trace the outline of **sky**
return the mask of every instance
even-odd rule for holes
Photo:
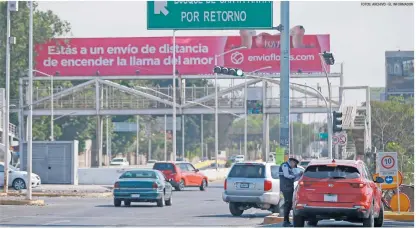
[[[303,25],[306,29],[306,34],[330,34],[331,50],[334,54],[336,62],[344,62],[344,83],[348,86],[359,86],[368,85],[374,87],[385,87],[385,51],[400,50],[414,50],[414,8],[406,6],[361,6],[361,1],[297,1],[290,3],[290,26]],[[161,36],[172,36],[172,31],[147,31],[146,26],[146,2],[142,1],[90,1],[70,1],[66,2],[56,1],[43,1],[39,3],[39,8],[45,10],[50,9],[61,18],[70,22],[72,29],[71,37],[138,37]],[[238,31],[221,31],[178,31],[177,36],[207,35],[211,36],[220,35],[239,35]],[[364,92],[349,91],[345,94],[349,103],[355,103],[364,99]],[[278,26],[280,19],[280,4],[276,1],[274,5],[274,24]]]

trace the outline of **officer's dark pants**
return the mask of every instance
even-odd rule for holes
[[[285,202],[284,203],[284,222],[289,222],[289,216],[290,212],[292,209],[292,202],[293,194],[294,190],[284,190],[286,191],[282,191]]]

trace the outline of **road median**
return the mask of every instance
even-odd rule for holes
[[[11,198],[7,196],[2,195],[0,198],[0,205],[25,205],[40,206],[44,206],[45,204],[44,200],[31,200],[21,199]]]
[[[38,192],[34,192],[33,191],[32,196],[39,197],[110,197],[112,196],[112,192],[94,193],[81,193],[73,192],[53,193],[46,193]],[[22,196],[26,195],[25,193],[21,193],[11,192],[13,193],[8,193],[8,196]]]

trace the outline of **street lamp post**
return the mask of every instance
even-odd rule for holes
[[[244,107],[245,111],[244,126],[244,154],[245,158],[248,158],[248,135],[248,115],[247,108],[248,90],[247,79],[247,75],[244,75],[244,88],[245,86],[244,93]],[[267,66],[255,70],[249,73],[252,74],[253,74],[260,71],[272,68],[272,66]],[[263,86],[265,86],[264,84]]]
[[[27,192],[26,199],[31,200],[32,198],[32,187],[31,183],[32,165],[32,129],[33,109],[32,105],[33,101],[33,1],[30,1],[29,4],[30,11],[29,22],[29,51],[28,56],[29,54],[28,62],[29,60],[29,79],[28,92],[29,96],[28,121],[27,136],[28,140],[27,153],[27,175],[28,173],[27,180]]]
[[[218,87],[218,74],[216,73],[214,73],[215,79],[215,146],[216,164],[216,168],[218,171],[218,154],[219,148],[218,129]],[[217,66],[218,64],[218,58],[223,56],[229,53],[248,48],[244,46],[242,46],[237,48],[229,50],[220,54],[215,55],[214,58],[214,65]]]
[[[320,91],[314,88],[304,84],[299,84],[291,82],[289,83],[292,85],[297,85],[295,86],[305,87],[310,89],[314,91],[321,96],[321,97],[325,103],[327,110],[327,115],[329,116],[331,115],[331,111],[330,106],[331,100],[327,99]],[[252,78],[257,78],[265,80],[271,82],[276,83],[280,83],[280,80],[267,78],[258,76],[250,75],[248,75]],[[331,125],[332,124],[330,120],[329,119],[327,124],[329,129]],[[328,147],[328,151],[329,149],[331,147]],[[329,130],[328,131],[328,136],[329,134]],[[332,157],[332,154],[328,154],[331,155]],[[332,145],[332,140],[331,143]],[[328,137],[329,139],[329,136]]]
[[[51,112],[51,116],[50,127],[51,135],[50,137],[51,141],[54,141],[54,112],[53,114],[54,110],[54,76],[37,70],[32,70],[32,72],[40,73],[41,74],[45,76],[50,77],[50,90],[51,102],[50,100],[51,109],[50,107]]]
[[[10,7],[11,2],[8,2],[7,10],[7,19],[6,25],[7,23],[6,48],[6,82],[5,89],[6,93],[5,98],[5,108],[4,106],[5,113],[4,117],[5,117],[3,129],[4,134],[5,138],[3,140],[5,147],[5,154],[4,159],[5,157],[4,170],[4,185],[3,192],[6,193],[8,192],[8,181],[9,175],[8,171],[9,163],[9,150],[10,146],[9,137],[9,114],[10,92],[10,57],[11,35],[11,15],[10,17],[11,5]]]

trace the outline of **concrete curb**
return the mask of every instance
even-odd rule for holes
[[[266,225],[273,224],[283,223],[283,217],[280,217],[278,213],[274,213],[270,215],[265,217],[263,221],[262,225]],[[290,217],[290,220],[292,220],[292,217]]]
[[[104,193],[32,193],[32,196],[41,197],[110,197],[114,194],[111,192],[106,192]],[[24,193],[8,193],[8,196],[22,196],[27,195]]]
[[[0,205],[28,205],[39,206],[43,206],[45,205],[44,200],[16,200],[0,199]]]
[[[395,212],[385,212],[384,217],[384,218],[388,220],[401,221],[414,221],[414,212],[403,212],[399,213]]]

